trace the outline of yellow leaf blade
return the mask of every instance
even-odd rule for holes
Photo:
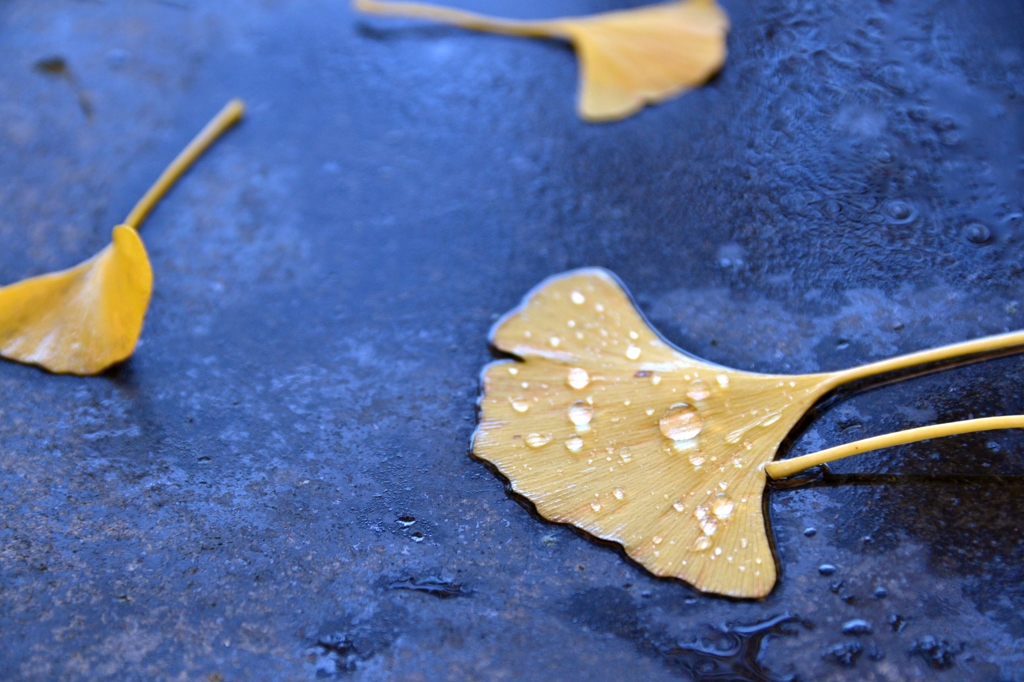
[[[729,25],[727,16],[716,3],[694,0],[613,13],[563,24],[566,32],[570,34],[579,54],[581,75],[578,107],[581,117],[591,121],[610,121],[628,117],[648,104],[661,102],[705,82],[721,68],[726,58],[726,35]]]
[[[474,454],[492,463],[549,520],[572,524],[600,538],[622,544],[629,556],[657,575],[683,579],[703,591],[752,599],[768,594],[777,578],[763,511],[765,476],[761,467],[773,458],[780,443],[813,402],[830,386],[827,375],[782,376],[754,374],[714,365],[674,349],[647,324],[617,281],[605,270],[587,269],[551,278],[527,295],[522,305],[503,319],[491,333],[494,346],[523,358],[523,362],[497,362],[485,369],[480,424],[474,439]]]
[[[152,271],[143,243],[134,229],[124,226],[114,228],[111,244],[94,257],[73,268],[25,280],[0,289],[0,355],[9,359],[42,366],[52,372],[85,375],[96,374],[131,355],[139,338],[152,290]]]

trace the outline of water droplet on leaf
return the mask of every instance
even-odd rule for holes
[[[705,381],[697,379],[691,384],[687,392],[687,397],[695,401],[702,401],[707,399],[711,395],[710,386]]]
[[[521,399],[517,399],[511,400],[511,405],[516,412],[523,413],[527,412],[529,410],[530,406],[528,402],[520,398]]]
[[[717,495],[712,504],[712,513],[719,519],[724,520],[730,517],[734,510],[735,506],[733,501],[723,493]]]
[[[569,370],[567,378],[567,383],[572,389],[581,390],[587,387],[590,382],[590,377],[586,370],[579,368],[573,368]]]
[[[659,426],[665,437],[675,441],[688,440],[697,436],[703,428],[703,420],[695,408],[685,403],[679,403],[670,407],[659,420]]]
[[[525,439],[526,444],[532,448],[538,448],[543,446],[550,442],[552,438],[550,434],[530,433],[532,434],[527,435]]]

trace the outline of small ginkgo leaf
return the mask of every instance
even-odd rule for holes
[[[509,480],[514,491],[530,499],[544,518],[576,526],[599,538],[622,544],[629,556],[655,574],[683,579],[702,591],[753,599],[768,594],[777,579],[764,513],[765,466],[774,458],[783,439],[821,396],[848,381],[958,357],[1024,344],[1024,334],[1016,333],[950,346],[834,373],[802,375],[769,375],[739,371],[700,360],[673,347],[647,324],[617,280],[605,270],[586,269],[551,278],[529,293],[522,304],[494,327],[490,341],[497,348],[523,360],[491,363],[484,371],[480,423],[472,444],[475,455],[492,463]]]
[[[91,259],[71,269],[28,279],[0,289],[0,354],[7,358],[44,367],[55,373],[94,374],[131,356],[139,337],[152,290],[152,270],[142,241],[134,228],[122,225],[114,228],[112,243]]]
[[[152,292],[153,274],[145,248],[137,231],[140,224],[163,195],[196,159],[226,130],[244,115],[244,103],[233,99],[175,159],[133,209],[123,224],[114,228],[111,244],[92,258],[70,269],[28,279],[0,288],[0,356],[20,362],[38,365],[52,372],[85,375],[96,374],[131,356],[139,338]]]
[[[580,59],[580,85],[578,107],[581,118],[592,121],[610,121],[628,117],[650,103],[661,102],[705,82],[721,68],[726,58],[726,35],[729,28],[728,16],[714,0],[680,0],[628,10],[610,12],[591,16],[540,21],[509,21],[418,3],[355,0],[355,7],[368,13],[423,18],[452,24],[469,29],[512,35],[567,40],[575,46]]]

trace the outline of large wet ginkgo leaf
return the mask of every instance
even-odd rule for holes
[[[572,524],[599,538],[622,544],[629,556],[657,575],[682,579],[701,590],[734,597],[756,598],[766,595],[777,581],[762,502],[767,479],[764,470],[789,432],[821,395],[851,380],[1024,343],[1020,333],[954,345],[838,372],[804,375],[768,375],[740,371],[706,362],[672,347],[647,324],[617,280],[604,270],[586,269],[551,278],[530,293],[522,304],[493,328],[493,346],[522,360],[490,363],[484,371],[480,423],[472,445],[475,455],[493,464],[509,480],[513,490],[532,501],[541,515],[553,521]]]
[[[38,365],[54,373],[93,375],[131,356],[137,344],[152,292],[153,274],[146,251],[137,231],[142,221],[171,186],[206,149],[244,114],[244,103],[233,99],[176,158],[133,209],[123,224],[114,228],[111,244],[94,257],[70,269],[32,278],[0,288],[0,355],[11,360]]]
[[[694,0],[676,1],[628,10],[610,12],[591,16],[540,21],[513,21],[490,18],[475,14],[417,3],[355,0],[355,6],[363,12],[430,19],[476,30],[512,35],[567,40],[575,46],[580,60],[580,84],[578,111],[583,118],[594,122],[622,119],[640,110],[645,104],[660,102],[703,83],[721,68],[726,58],[726,36],[729,26],[728,16],[714,0]]]

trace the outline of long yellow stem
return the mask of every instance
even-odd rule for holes
[[[168,166],[152,186],[138,202],[123,223],[137,230],[144,219],[170,188],[213,142],[227,130],[241,119],[245,111],[244,101],[235,98],[221,110]]]
[[[414,2],[381,2],[377,0],[354,0],[353,4],[355,8],[366,13],[372,14],[431,20],[461,27],[466,29],[518,36],[543,38],[552,37],[563,37],[558,29],[559,22],[533,21],[515,21],[491,18],[479,14]]]
[[[851,456],[894,446],[954,435],[1001,429],[1024,428],[1024,415],[983,418],[916,428],[883,435],[849,443],[791,459],[774,462],[767,465],[765,469],[768,476],[774,479],[784,478],[814,466]]]
[[[856,367],[836,373],[836,385],[856,380],[943,361],[990,353],[995,351],[1018,347],[1024,348],[1024,331],[1017,331],[949,345],[896,357],[885,360]]]

